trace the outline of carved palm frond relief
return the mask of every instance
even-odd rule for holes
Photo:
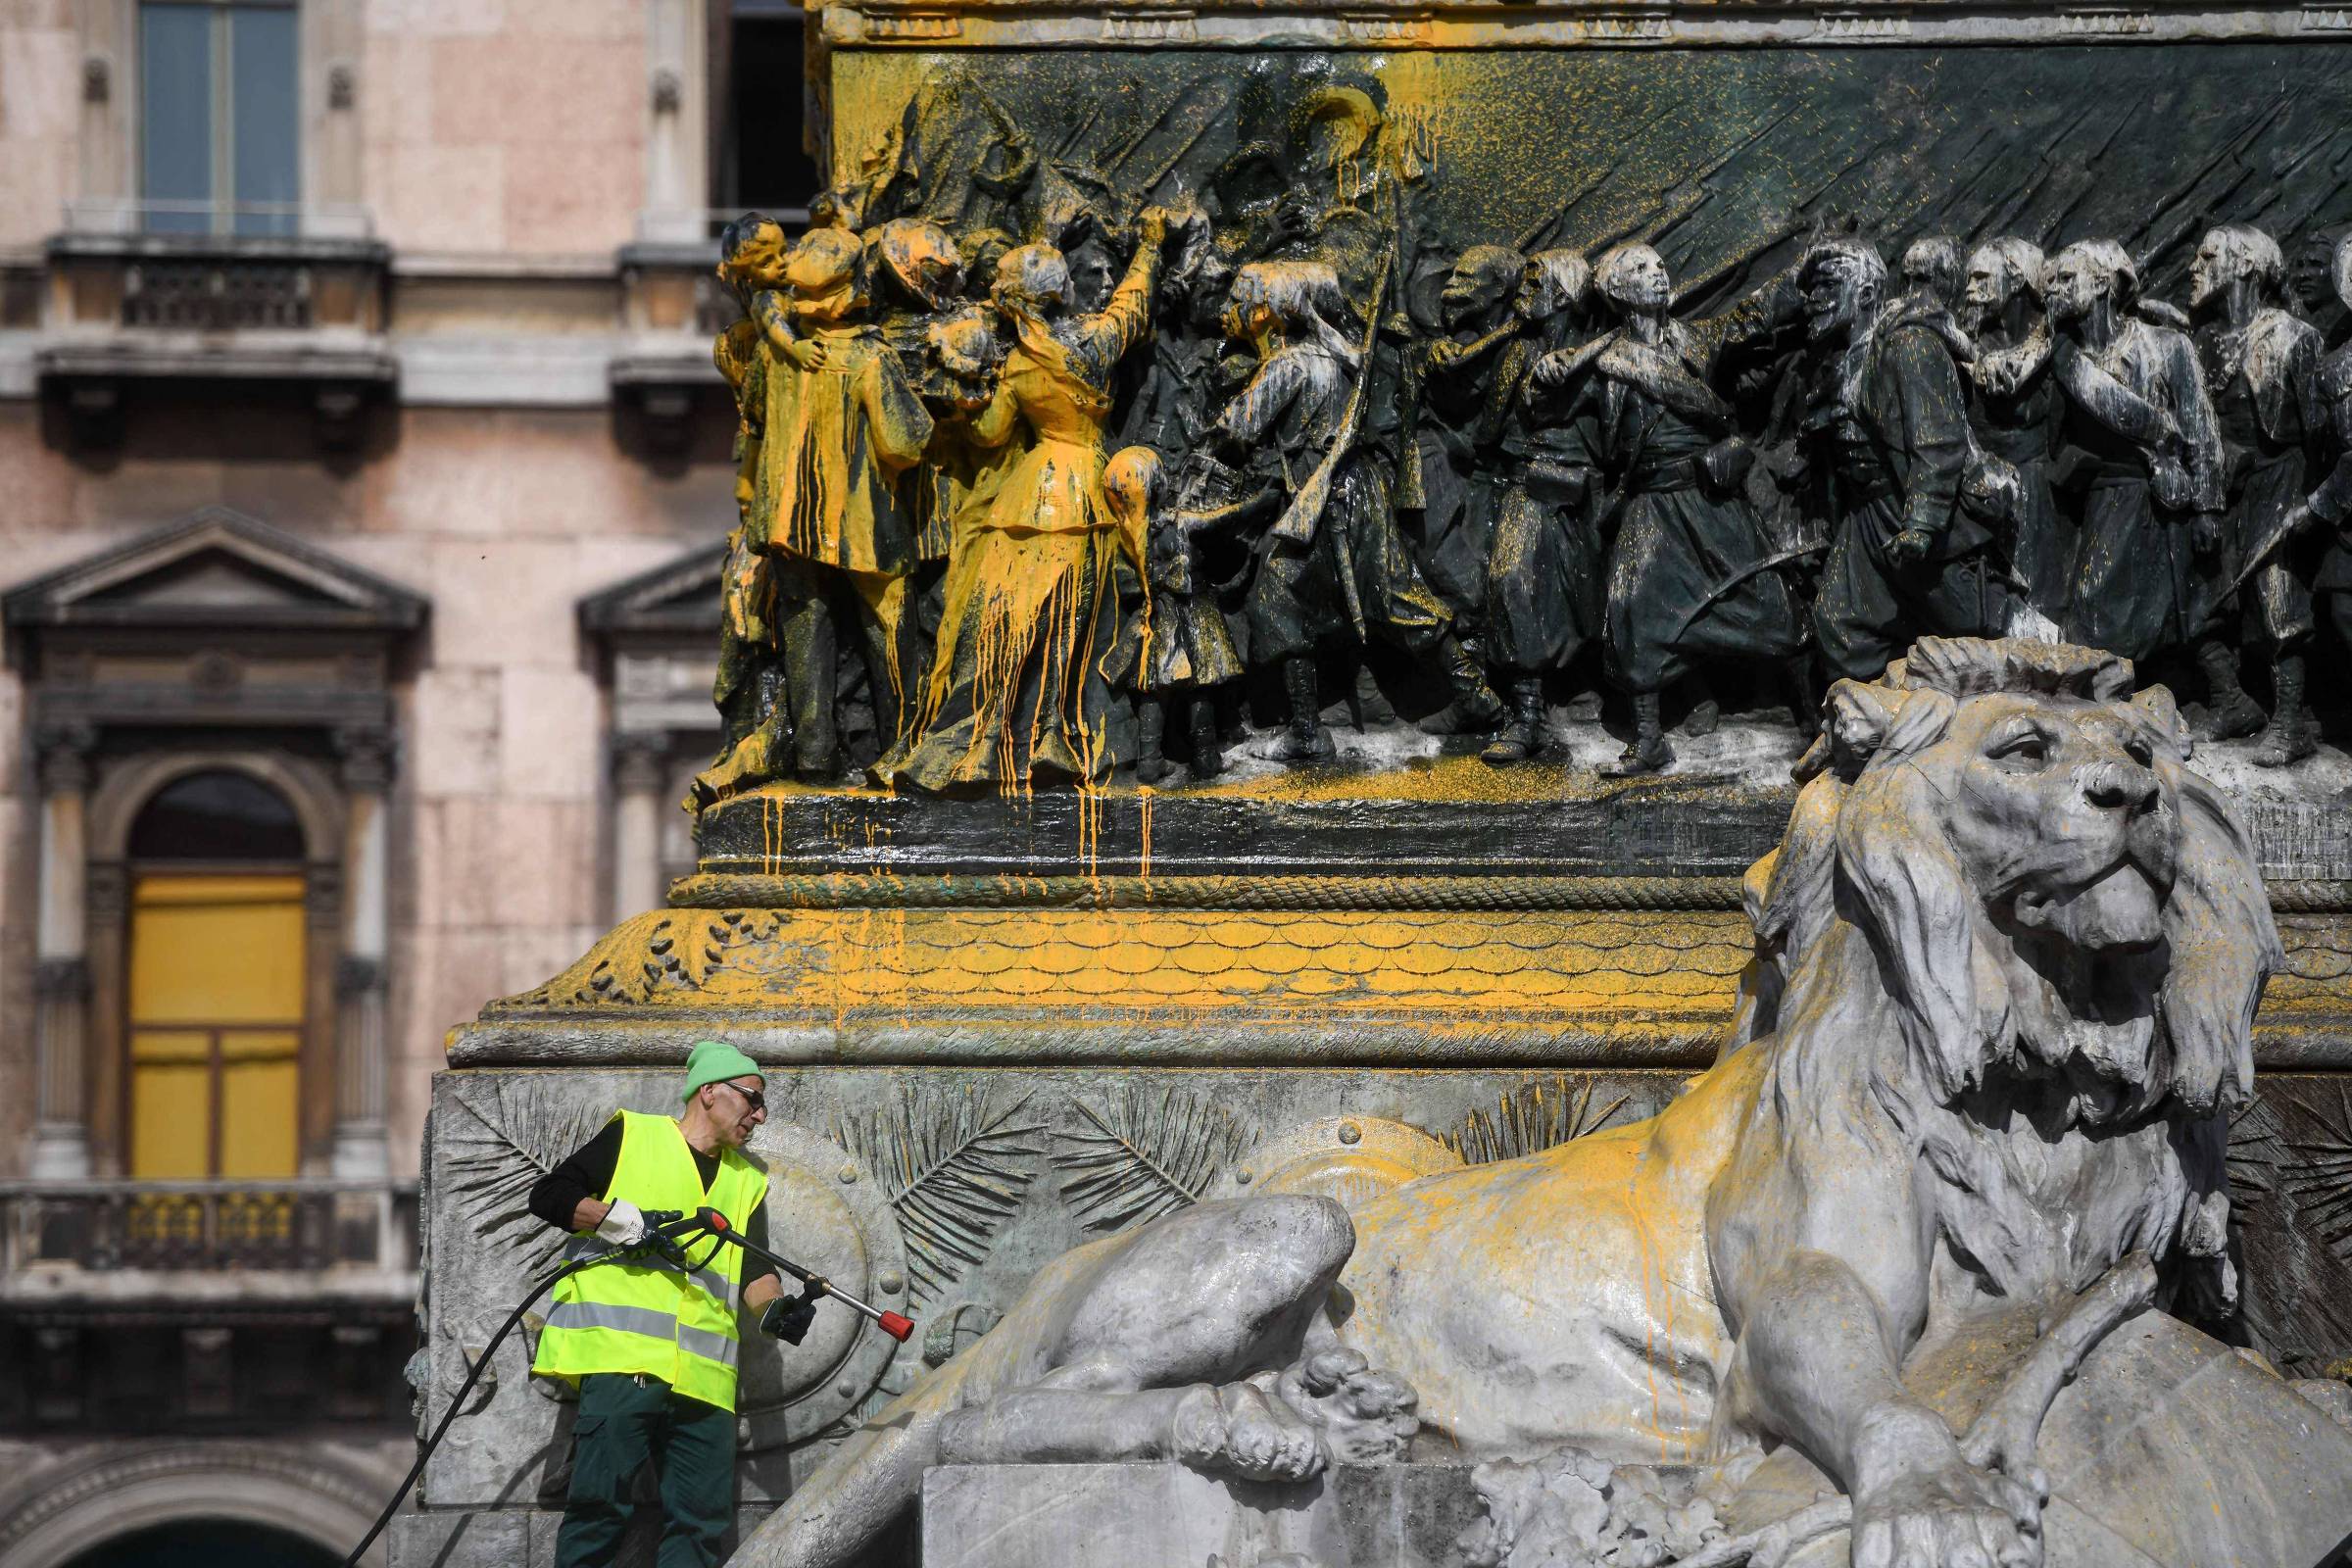
[[[2352,1090],[2339,1089],[2332,1118],[2316,1102],[2308,1105],[2309,1119],[2320,1135],[2310,1139],[2282,1139],[2284,1149],[2295,1157],[2283,1177],[2283,1185],[2299,1199],[2303,1221],[2319,1243],[2340,1258],[2352,1263]]]
[[[1472,1108],[1453,1132],[1440,1140],[1467,1164],[1483,1164],[1513,1158],[1564,1144],[1609,1124],[1627,1104],[1630,1097],[1621,1092],[1595,1109],[1596,1084],[1590,1079],[1572,1088],[1564,1076],[1546,1083],[1533,1082],[1499,1098],[1494,1114]]]
[[[1156,1090],[1133,1084],[1100,1105],[1080,1098],[1072,1101],[1076,1122],[1056,1131],[1061,1146],[1056,1162],[1065,1172],[1060,1192],[1089,1230],[1114,1232],[1195,1203],[1253,1141],[1253,1134],[1212,1099],[1170,1086]]]
[[[2352,1090],[2295,1074],[2267,1080],[2256,1099],[2233,1119],[2228,1165],[2231,1204],[2232,1250],[2240,1267],[2242,1316],[2251,1343],[2291,1375],[2328,1375],[2352,1352]]]
[[[896,1109],[835,1119],[832,1136],[883,1184],[900,1224],[915,1301],[931,1301],[986,1256],[991,1242],[1018,1206],[1035,1173],[1027,1162],[1043,1152],[1025,1141],[1041,1129],[1014,1121],[1027,1102],[1025,1097],[999,1107],[985,1091],[903,1092]]]
[[[552,1262],[566,1238],[532,1216],[526,1207],[529,1191],[539,1179],[596,1135],[612,1114],[611,1105],[567,1096],[531,1079],[499,1076],[470,1085],[451,1097],[434,1130],[444,1183],[456,1210],[481,1243],[515,1250],[533,1272]]]

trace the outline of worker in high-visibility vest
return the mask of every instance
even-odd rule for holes
[[[776,1273],[739,1249],[694,1237],[672,1260],[652,1251],[580,1270],[558,1285],[532,1370],[579,1388],[570,1488],[555,1552],[556,1568],[592,1568],[611,1563],[633,1514],[632,1478],[649,1459],[656,1465],[664,1521],[658,1558],[659,1568],[710,1568],[721,1561],[733,1512],[739,1309],[759,1314],[761,1331],[800,1344],[814,1309],[785,1299]],[[597,1136],[535,1185],[528,1206],[551,1225],[580,1234],[571,1253],[640,1244],[648,1232],[647,1212],[717,1209],[738,1233],[764,1247],[766,1174],[741,1151],[765,1114],[763,1083],[757,1063],[730,1044],[705,1040],[690,1051],[680,1116],[617,1111]]]

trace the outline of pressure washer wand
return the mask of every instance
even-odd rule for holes
[[[752,1242],[736,1231],[723,1213],[707,1205],[676,1226],[662,1228],[674,1237],[701,1232],[734,1245],[798,1281],[803,1286],[802,1300],[810,1301],[828,1296],[853,1309],[899,1342],[907,1341],[915,1325],[911,1319],[893,1311],[881,1309],[844,1292],[822,1277]]]

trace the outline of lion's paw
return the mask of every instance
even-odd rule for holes
[[[2043,1559],[2040,1527],[2041,1498],[2031,1482],[1956,1462],[1901,1474],[1855,1500],[1851,1557],[1853,1568],[2038,1568]]]
[[[1175,1458],[1196,1467],[1258,1481],[1295,1482],[1311,1478],[1323,1469],[1326,1455],[1314,1428],[1248,1383],[1217,1388],[1201,1387],[1189,1391],[1176,1407],[1173,1446]]]
[[[1394,1373],[1372,1367],[1362,1353],[1346,1348],[1317,1352],[1282,1374],[1276,1387],[1284,1402],[1320,1430],[1324,1446],[1334,1462],[1352,1465],[1375,1464],[1400,1457],[1418,1429],[1417,1395],[1408,1382]]]

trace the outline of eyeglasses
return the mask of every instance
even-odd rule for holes
[[[751,1108],[755,1111],[764,1112],[766,1105],[763,1090],[746,1090],[732,1081],[718,1080],[720,1086],[728,1088],[744,1098]]]

